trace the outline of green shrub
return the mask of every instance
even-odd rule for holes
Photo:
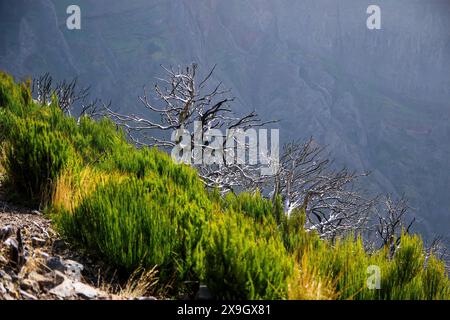
[[[287,255],[279,235],[273,232],[274,225],[255,224],[254,220],[241,213],[230,210],[224,213],[217,214],[214,221],[210,223],[210,238],[205,249],[206,257],[206,268],[205,281],[216,297],[220,299],[283,299],[287,297],[287,279],[291,274],[293,266],[292,261]]]
[[[67,141],[63,135],[58,132],[52,132],[48,124],[42,122],[15,118],[14,125],[10,125],[8,134],[11,138],[5,143],[3,165],[6,171],[7,183],[10,189],[19,195],[26,201],[34,205],[46,204],[51,196],[53,183],[61,172],[65,168],[70,164],[75,164],[76,156],[71,144]]]
[[[42,106],[34,112],[27,115],[27,118],[39,120],[48,124],[53,132],[59,132],[69,141],[80,156],[86,166],[99,163],[116,151],[129,147],[122,131],[117,129],[115,125],[108,119],[104,119],[97,121],[85,116],[80,118],[78,122],[75,118],[66,116],[59,108],[57,103],[54,99],[49,106]]]
[[[402,234],[400,245],[391,261],[386,258],[382,272],[381,288],[375,298],[392,300],[403,299],[413,300],[434,299],[449,299],[450,282],[444,266],[442,262],[438,262],[436,258],[431,254],[426,264],[425,254],[422,241],[417,235],[408,235]],[[384,257],[388,257],[387,253]]]
[[[448,275],[446,272],[444,263],[436,258],[434,255],[430,255],[426,264],[425,270],[423,271],[421,275],[423,286],[423,294],[422,299],[435,300],[450,299],[450,285]]]
[[[216,198],[221,202],[221,207],[225,210],[230,209],[237,212],[241,212],[257,221],[261,223],[269,220],[280,224],[284,216],[280,198],[277,198],[275,205],[268,199],[264,199],[259,192],[251,193],[247,192],[243,192],[237,195],[229,193],[223,198]]]
[[[9,75],[0,71],[0,109],[4,108],[9,110],[18,115],[23,116],[29,111],[29,107],[32,101],[30,89],[30,81],[26,81],[26,82],[19,85],[15,83],[14,79]]]
[[[86,197],[73,212],[61,212],[56,218],[61,231],[71,239],[94,252],[99,254],[113,265],[124,271],[131,272],[140,266],[151,267],[158,265],[160,270],[161,281],[167,281],[175,275],[177,281],[185,280],[190,278],[198,279],[203,268],[202,238],[206,233],[205,229],[207,217],[210,210],[210,204],[203,190],[199,190],[195,196],[156,174],[150,174],[144,179],[126,178],[121,181],[111,181],[99,184],[94,192]],[[203,202],[201,198],[202,192],[204,196]]]
[[[102,162],[111,154],[120,150],[126,149],[130,147],[126,140],[124,133],[120,130],[108,119],[103,119],[96,121],[88,117],[82,117],[76,131],[77,135],[73,137],[74,145],[86,164],[96,164]]]
[[[291,213],[289,217],[284,216],[281,226],[281,230],[283,241],[287,250],[291,253],[295,253],[299,250],[303,250],[306,246],[310,246],[314,243],[320,241],[320,239],[316,233],[312,232],[306,232],[304,228],[306,220],[306,214],[304,210],[294,209]]]
[[[365,249],[361,238],[354,239],[351,237],[331,243],[326,241],[319,240],[314,236],[306,235],[297,250],[297,258],[305,264],[305,257],[308,268],[317,270],[318,276],[322,277],[323,281],[333,283],[339,299],[355,299],[359,300],[380,299],[394,300],[399,299],[449,299],[450,283],[443,264],[432,255],[428,258],[428,264],[425,268],[425,256],[422,242],[418,236],[403,235],[400,246],[391,260],[387,248],[368,254]],[[380,271],[380,289],[369,289],[367,283],[369,275],[368,271],[368,266],[377,266]]]
[[[116,170],[135,176],[138,178],[143,178],[152,173],[156,173],[162,178],[167,179],[179,185],[185,189],[191,189],[195,191],[199,189],[204,189],[202,184],[195,170],[189,166],[183,165],[175,165],[170,156],[160,151],[156,148],[143,148],[138,150],[132,145],[128,144],[115,150],[103,163],[99,164],[99,168],[107,171]]]

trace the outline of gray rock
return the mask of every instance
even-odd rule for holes
[[[16,266],[20,269],[22,265],[23,261],[23,256],[20,249],[19,242],[15,239],[10,237],[5,242],[4,240],[4,245],[8,248],[9,252],[9,262]]]
[[[21,266],[22,267],[25,262],[24,251],[22,240],[21,232],[20,228],[19,228],[16,233],[16,238],[9,237],[3,244],[8,248],[9,252],[9,257],[10,263],[15,266],[16,269],[20,270]]]
[[[52,270],[57,270],[63,272],[65,271],[65,266],[61,258],[59,257],[49,257],[51,258],[47,259],[47,264],[46,262],[47,267],[51,269]]]
[[[15,230],[13,226],[9,225],[6,226],[0,229],[0,240],[3,241],[15,233]]]
[[[72,280],[66,279],[60,284],[49,291],[49,293],[54,295],[60,298],[67,299],[65,298],[73,297],[75,293]]]
[[[57,257],[51,257],[47,259],[47,267],[51,269],[51,270],[63,272],[66,275],[71,279],[75,281],[80,281],[82,276],[82,271],[84,270],[84,266],[80,263],[73,260],[64,260],[59,257],[55,256]]]
[[[4,245],[11,249],[18,251],[19,251],[19,245],[16,239],[9,237],[5,242],[4,240]]]
[[[24,260],[25,260],[25,263],[30,257],[30,253],[29,249],[25,246],[23,249],[23,252],[22,252]]]
[[[38,300],[35,296],[23,290],[19,290],[19,292],[24,299],[27,300]]]
[[[50,255],[48,253],[41,251],[37,251],[37,253],[38,257],[43,259],[48,260],[50,259]]]
[[[48,292],[60,298],[66,299],[77,296],[86,299],[94,299],[100,296],[102,294],[98,290],[90,286],[83,283],[71,280],[66,278],[61,284],[54,288]]]
[[[75,293],[79,296],[86,299],[92,299],[96,298],[99,294],[98,290],[92,287],[87,285],[80,282],[74,282],[73,285]]]
[[[16,287],[13,282],[6,282],[5,285],[5,289],[6,287],[7,291],[11,293],[16,291]]]
[[[28,275],[28,279],[38,284],[39,288],[42,290],[46,290],[50,288],[52,288],[58,285],[63,282],[63,278],[60,282],[59,280],[55,275],[51,273],[48,275],[43,275],[33,271]]]
[[[144,297],[139,297],[134,299],[134,300],[145,301],[151,301],[158,300],[154,297],[150,296],[142,296]]]
[[[58,271],[53,271],[52,274],[53,278],[55,282],[55,286],[59,285],[65,281],[66,277],[62,272]]]
[[[64,260],[63,265],[64,263],[65,270],[65,274],[72,279],[76,281],[80,281],[81,279],[83,269],[84,271],[84,266],[81,264],[75,261],[71,260]]]
[[[0,279],[2,279],[6,281],[7,282],[11,282],[13,279],[9,274],[2,270],[0,270]]]
[[[18,281],[20,280],[19,277],[15,272],[11,272],[10,275],[10,276],[13,282],[14,281]]]

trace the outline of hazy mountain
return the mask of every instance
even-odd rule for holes
[[[0,0],[0,68],[20,77],[35,76],[48,71],[59,79],[78,76],[82,84],[92,86],[92,95],[112,100],[122,111],[139,110],[137,97],[145,83],[150,87],[161,73],[160,64],[176,65],[197,61],[205,70],[217,63],[216,78],[224,81],[238,98],[236,105],[237,110],[256,109],[263,117],[280,119],[280,135],[283,140],[312,135],[327,146],[339,162],[355,169],[372,171],[369,187],[398,194],[406,193],[420,218],[418,229],[429,235],[436,234],[448,235],[450,223],[450,52],[450,2],[446,0],[377,0],[382,12],[382,30],[368,30],[366,26],[366,9],[374,1],[356,0],[197,0],[68,1],[64,0]],[[66,29],[66,9],[69,4],[78,4],[82,11],[82,30]]]

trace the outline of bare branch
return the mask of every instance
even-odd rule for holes
[[[122,126],[136,146],[157,146],[169,152],[176,144],[171,135],[178,130],[188,130],[191,134],[192,148],[199,147],[204,151],[209,149],[208,143],[194,141],[194,124],[199,124],[200,130],[197,134],[202,137],[211,129],[234,129],[245,130],[266,125],[275,121],[262,122],[254,111],[243,115],[237,115],[230,106],[235,98],[229,96],[230,90],[222,88],[222,82],[212,83],[213,76],[216,66],[211,69],[201,81],[197,81],[199,74],[197,65],[193,64],[189,66],[176,68],[161,66],[166,73],[165,77],[158,79],[158,83],[154,87],[154,96],[150,98],[144,86],[144,94],[138,98],[147,112],[145,115],[123,114],[112,110],[108,107],[104,109],[104,113],[115,122]],[[223,162],[223,164],[198,164],[192,159],[191,163],[197,168],[201,178],[208,187],[217,187],[223,192],[233,191],[240,188],[254,189],[261,185],[264,179],[260,173],[260,167],[256,165],[238,164]],[[224,156],[225,160],[226,148],[228,136],[223,135]],[[249,146],[244,143],[243,148],[247,150]]]
[[[306,230],[315,230],[323,237],[332,239],[343,234],[360,229],[365,225],[376,199],[366,199],[360,190],[355,189],[355,183],[359,178],[368,175],[349,171],[345,168],[337,171],[331,169],[332,161],[324,155],[324,148],[317,145],[312,138],[305,142],[293,141],[284,146],[279,170],[274,179],[273,195],[280,194],[284,201],[285,213],[289,216],[294,209],[303,210],[306,214]]]
[[[94,106],[97,101],[94,101],[86,105],[84,103],[85,99],[88,97],[90,88],[89,87],[78,90],[77,87],[77,79],[75,78],[69,82],[63,81],[58,83],[54,83],[53,79],[48,72],[33,81],[32,91],[35,95],[37,101],[43,105],[47,105],[51,103],[53,95],[57,99],[58,105],[64,113],[71,115],[77,102],[82,102],[82,109],[81,114],[86,115],[88,110],[93,110]]]
[[[389,247],[391,256],[394,254],[401,241],[401,237],[402,233],[411,233],[411,228],[415,221],[415,217],[408,223],[405,222],[410,208],[407,200],[404,195],[398,199],[394,200],[390,194],[385,196],[384,201],[381,205],[381,208],[377,208],[377,213],[378,223],[376,227],[376,231],[382,247],[387,246]]]

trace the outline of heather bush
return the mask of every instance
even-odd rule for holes
[[[431,254],[428,258],[428,263],[425,263],[425,253],[421,239],[416,236],[402,235],[400,245],[391,259],[388,248],[369,253],[364,248],[363,240],[359,237],[350,237],[338,240],[334,243],[321,240],[316,236],[305,234],[302,244],[298,246],[295,255],[299,264],[303,266],[307,276],[311,281],[311,285],[319,283],[324,284],[326,288],[334,298],[363,300],[380,299],[394,300],[401,299],[449,299],[450,282],[443,263]],[[374,275],[369,267],[379,268],[380,276],[379,288],[369,287],[370,277]],[[290,279],[290,287],[299,286],[299,277]]]
[[[283,210],[281,204],[281,199],[277,196],[275,203],[268,199],[264,199],[259,192],[249,193],[251,192],[243,192],[237,195],[233,193],[229,193],[223,198],[217,198],[215,199],[221,203],[221,207],[225,210],[230,209],[237,212],[242,212],[247,216],[253,218],[256,222],[262,223],[269,220],[278,224],[280,224],[283,220]]]
[[[214,221],[210,223],[210,238],[205,248],[206,260],[205,265],[206,269],[205,281],[216,297],[220,299],[285,299],[287,295],[287,279],[293,270],[292,259],[288,256],[278,233],[274,232],[276,225],[255,224],[254,220],[242,213],[229,210],[223,213],[216,214]]]
[[[9,133],[7,134],[13,138],[7,140],[4,145],[4,156],[3,163],[6,173],[6,179],[7,186],[23,199],[27,202],[35,205],[46,204],[50,199],[54,182],[62,171],[69,165],[74,165],[76,161],[76,155],[71,144],[63,135],[58,132],[53,132],[47,124],[39,121],[16,119],[14,125],[9,127]]]
[[[5,73],[0,72],[0,109],[7,109],[20,116],[24,116],[32,107],[32,99],[30,89],[30,80],[20,84],[16,84],[14,80],[11,76]]]
[[[207,218],[210,213],[210,204],[203,189],[194,194],[187,192],[181,187],[153,173],[147,175],[144,180],[133,177],[100,181],[93,192],[85,196],[73,211],[63,210],[55,217],[59,227],[65,236],[102,257],[120,270],[131,272],[140,266],[147,267],[158,266],[162,281],[167,281],[175,275],[176,280],[198,279],[203,268],[202,238],[207,233],[205,229]],[[204,201],[201,200],[204,193]]]

